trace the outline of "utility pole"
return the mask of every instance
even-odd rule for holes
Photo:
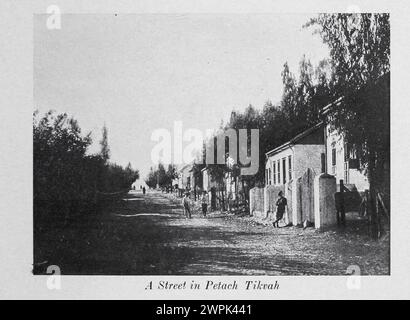
[[[341,224],[344,228],[346,224],[345,219],[345,213],[344,196],[344,181],[342,180],[340,180],[340,202],[341,200],[340,207]]]

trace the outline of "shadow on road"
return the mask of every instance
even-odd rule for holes
[[[206,275],[237,275],[242,274],[259,275],[345,274],[347,266],[351,264],[365,265],[370,258],[384,273],[388,253],[385,248],[366,243],[360,245],[334,232],[326,234],[310,230],[303,231],[290,228],[273,229],[269,227],[246,224],[236,217],[214,218],[212,215],[204,219],[195,213],[192,219],[184,219],[181,205],[172,202],[160,194],[150,193],[143,195],[138,192],[132,192],[121,201],[96,217],[77,221],[66,230],[56,229],[41,236],[42,256],[38,258],[60,266],[62,274],[129,275]],[[372,272],[373,265],[367,271]]]

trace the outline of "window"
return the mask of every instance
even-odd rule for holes
[[[273,184],[276,185],[276,162],[273,162]]]
[[[359,169],[360,166],[359,161],[359,155],[358,157],[359,151],[355,144],[350,144],[346,143],[345,146],[345,162],[349,163],[348,164],[348,169]]]
[[[281,180],[280,179],[281,174],[280,176],[280,160],[278,160],[277,163],[277,171],[278,169],[277,176],[277,181],[279,185]]]
[[[288,166],[289,180],[292,180],[292,157],[290,154],[288,157]]]
[[[287,183],[286,182],[286,158],[283,158],[282,160],[283,170],[283,175],[282,173],[283,177],[283,184]]]
[[[349,160],[352,159],[352,154],[354,151],[351,144],[350,144],[346,142],[344,145],[344,181],[346,184],[349,183]]]
[[[349,162],[345,162],[344,165],[344,181],[347,185],[349,182]]]
[[[265,183],[268,184],[268,169],[265,169]]]
[[[269,168],[269,185],[273,184],[272,183],[271,180],[272,182],[271,177],[271,168]]]
[[[336,148],[333,148],[332,151],[332,174],[334,174],[335,176],[336,172]]]
[[[325,153],[321,153],[321,173],[325,173],[326,171],[326,158]]]

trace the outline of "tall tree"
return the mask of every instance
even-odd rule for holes
[[[100,149],[100,154],[103,160],[106,162],[109,160],[110,156],[110,151],[108,143],[108,130],[105,124],[104,125],[102,129],[102,138],[100,142],[101,150]]]
[[[331,124],[338,130],[345,135],[346,139],[360,148],[360,161],[362,169],[366,172],[370,186],[372,232],[373,238],[379,234],[376,212],[376,189],[384,188],[389,182],[383,179],[385,165],[389,162],[390,148],[390,29],[389,14],[320,14],[309,22],[306,26],[314,27],[316,32],[329,47],[333,72],[331,85],[336,97],[342,98],[337,105],[329,110]]]
[[[152,166],[149,173],[145,179],[146,184],[151,188],[156,188],[157,185],[162,188],[166,187],[167,188],[172,187],[172,180],[178,177],[178,173],[174,164],[169,164],[166,170],[164,166],[162,163],[159,163],[155,170]]]
[[[158,181],[157,176],[157,172],[152,166],[148,175],[145,179],[145,183],[151,188],[156,188],[157,182]]]

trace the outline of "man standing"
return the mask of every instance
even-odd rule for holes
[[[189,194],[187,191],[185,194],[182,203],[183,201],[184,214],[186,218],[190,219],[191,217],[191,215],[189,203]]]
[[[279,229],[279,222],[283,217],[287,204],[287,199],[283,196],[283,192],[281,190],[278,194],[279,198],[276,203],[276,208],[277,206],[276,213],[276,219],[273,223],[273,227],[278,227]]]
[[[206,191],[203,191],[202,200],[201,198],[202,209],[202,213],[205,218],[207,213],[208,200],[208,196]]]

